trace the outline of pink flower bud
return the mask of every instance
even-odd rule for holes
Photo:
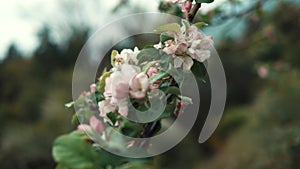
[[[93,115],[90,119],[90,125],[92,129],[99,133],[102,133],[104,131],[104,127],[102,121],[101,121],[94,116]]]
[[[150,67],[148,71],[147,70],[147,74],[150,78],[151,77],[156,74],[158,73],[158,69],[154,67]]]
[[[81,124],[77,126],[77,130],[83,131],[88,132],[86,131],[91,131],[91,127],[89,125],[85,124]]]
[[[190,1],[186,1],[182,3],[182,12],[190,12],[192,6],[192,2]]]
[[[92,84],[91,86],[90,84],[90,89],[91,93],[95,93],[97,90],[96,84]]]

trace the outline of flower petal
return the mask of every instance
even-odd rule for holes
[[[182,58],[178,57],[175,57],[174,62],[174,67],[176,68],[180,68],[183,63],[184,62]]]
[[[185,57],[183,65],[183,69],[186,70],[190,70],[193,65],[194,62],[193,62],[192,58],[188,57]]]

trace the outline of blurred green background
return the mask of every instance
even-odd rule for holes
[[[200,85],[202,102],[198,121],[188,136],[174,148],[166,153],[156,157],[152,168],[173,169],[190,168],[205,169],[300,169],[300,163],[300,37],[300,1],[268,0],[260,0],[256,1],[248,0],[225,0],[200,12],[196,19],[211,24],[203,30],[207,34],[215,36],[216,48],[222,60],[226,74],[228,87],[228,94],[226,108],[224,115],[216,131],[210,139],[204,144],[198,144],[197,140],[206,116],[206,112],[209,107],[210,95],[209,83]],[[126,0],[115,1],[107,11],[101,10],[103,2],[91,1],[97,5],[92,15],[82,15],[91,8],[83,10],[81,5],[88,2],[77,2],[64,0],[52,12],[56,19],[46,18],[36,33],[37,45],[29,52],[24,52],[14,43],[6,47],[0,65],[0,168],[7,169],[50,169],[56,166],[51,154],[52,144],[57,136],[69,132],[75,128],[71,123],[72,110],[63,108],[65,103],[71,100],[71,84],[73,67],[82,46],[99,25],[98,20],[108,20],[108,16],[117,18],[121,15],[149,10],[144,3],[140,4]],[[168,4],[153,0],[157,4],[156,8],[161,11],[181,16],[180,8],[172,6]],[[38,15],[30,12],[30,17]],[[87,21],[86,17],[95,17]],[[58,33],[61,40],[55,38]],[[141,40],[136,37],[136,43]]]

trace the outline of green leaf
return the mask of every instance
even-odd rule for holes
[[[172,40],[175,38],[173,37],[168,34],[164,32],[165,33],[161,33],[160,36],[160,42],[164,44],[164,42],[169,41],[167,40]]]
[[[143,66],[142,70],[143,72],[147,72],[151,66],[152,67],[156,62],[157,64],[157,61],[153,61],[148,63],[144,66]]]
[[[204,22],[198,22],[192,25],[195,26],[199,28],[203,26],[208,26],[208,24]]]
[[[113,112],[109,112],[108,114],[107,112],[107,116],[111,121],[114,126],[115,124],[117,120],[117,119],[114,113]]]
[[[168,103],[165,108],[164,112],[160,115],[159,119],[168,118],[172,116],[173,115],[177,105],[176,96],[174,95],[172,96],[167,100],[169,100]]]
[[[72,102],[67,103],[66,102],[65,107],[68,108],[72,107],[75,103],[73,100]]]
[[[155,49],[153,45],[147,45],[143,48],[146,49],[150,49],[148,48],[153,49],[154,48]]]
[[[182,21],[182,25],[184,25],[187,31],[190,27],[190,24],[187,20],[183,19],[182,19],[181,23]]]
[[[86,138],[84,135],[84,132],[80,132],[76,131],[68,135],[64,135],[59,137],[55,140],[52,153],[55,161],[59,163],[68,168],[77,169],[91,169],[96,168],[99,164],[99,157],[92,145],[87,143]]]
[[[151,77],[150,78],[150,82],[153,83],[162,78],[168,76],[168,72],[167,74],[165,71],[161,71],[159,72],[155,75]]]
[[[172,86],[168,88],[165,90],[166,95],[167,94],[171,94],[180,95],[180,89],[179,88],[175,86]]]
[[[197,3],[210,3],[214,2],[214,0],[196,0]]]
[[[168,24],[160,26],[155,30],[159,32],[169,31],[173,32],[177,33],[175,32],[180,32],[180,25],[176,23],[170,23],[172,24]]]
[[[153,163],[151,159],[151,161],[147,159],[140,159],[136,160],[131,160],[131,161],[127,163],[117,167],[116,169],[142,169],[140,168],[147,169],[153,169]]]
[[[137,123],[133,122],[131,122],[128,120],[123,120],[123,121],[120,128],[121,128],[121,130],[122,134],[123,134],[130,137],[137,137],[142,132],[143,128],[142,124]]]
[[[72,117],[71,122],[73,123],[71,124],[78,125],[80,124],[80,122],[77,116],[77,113],[75,113]]]
[[[110,77],[111,72],[106,72],[100,77],[99,82],[99,92],[102,93],[105,91],[105,82],[106,78]]]
[[[58,164],[55,169],[70,169],[62,164]]]
[[[207,73],[204,63],[201,63],[195,60],[194,59],[194,63],[191,69],[191,70],[196,78],[196,80],[203,80]]]
[[[139,63],[142,63],[146,61],[151,61],[159,59],[160,55],[159,56],[159,51],[157,49],[153,48],[144,48],[144,49],[140,51],[140,52],[137,56],[138,61],[139,59]]]

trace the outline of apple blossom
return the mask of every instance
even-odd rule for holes
[[[205,36],[199,31],[197,27],[193,25],[191,27],[187,24],[181,27],[179,32],[168,32],[174,39],[166,41],[164,46],[165,46],[162,50],[166,53],[172,55],[174,59],[174,67],[176,68],[180,68],[181,66],[186,70],[190,70],[194,63],[192,59],[194,59],[198,61],[199,62],[203,62],[207,60],[210,56],[211,54],[209,49],[213,45],[212,36]],[[157,47],[161,46],[160,44],[156,44]]]
[[[96,131],[98,133],[103,133],[104,129],[105,131],[102,121],[101,121],[94,116],[91,116],[89,121],[90,125],[86,124],[81,124],[77,126],[77,130],[86,131],[84,132],[89,132]]]
[[[186,1],[182,3],[182,12],[190,12],[192,6],[192,2],[190,1]]]
[[[92,84],[91,86],[90,84],[90,89],[91,93],[95,93],[97,91],[97,87],[96,84]]]
[[[139,54],[140,50],[136,47],[135,46],[134,50],[128,49],[123,49],[120,53],[120,54],[116,51],[114,50],[112,53],[112,65],[115,67],[117,67],[124,64],[131,64],[136,65],[138,63],[137,56]]]
[[[150,67],[147,72],[147,74],[150,78],[151,77],[156,74],[158,73],[158,69],[155,67]]]
[[[145,97],[145,95],[149,87],[150,82],[146,73],[142,72],[141,72],[131,79],[130,84],[129,82],[130,88],[130,92],[131,96],[138,99],[141,98]]]
[[[193,61],[190,57],[186,56],[184,57],[175,57],[174,62],[174,66],[175,68],[179,68],[179,67],[183,66],[183,69],[186,70],[190,70],[193,64]]]
[[[101,121],[94,116],[93,115],[90,119],[90,124],[91,128],[95,130],[96,132],[101,133],[104,131],[104,127],[102,121]]]
[[[100,101],[98,104],[100,115],[101,117],[106,118],[107,118],[107,113],[109,113],[115,111],[116,108],[115,105],[114,105],[109,102],[111,101],[107,99],[107,100]]]

